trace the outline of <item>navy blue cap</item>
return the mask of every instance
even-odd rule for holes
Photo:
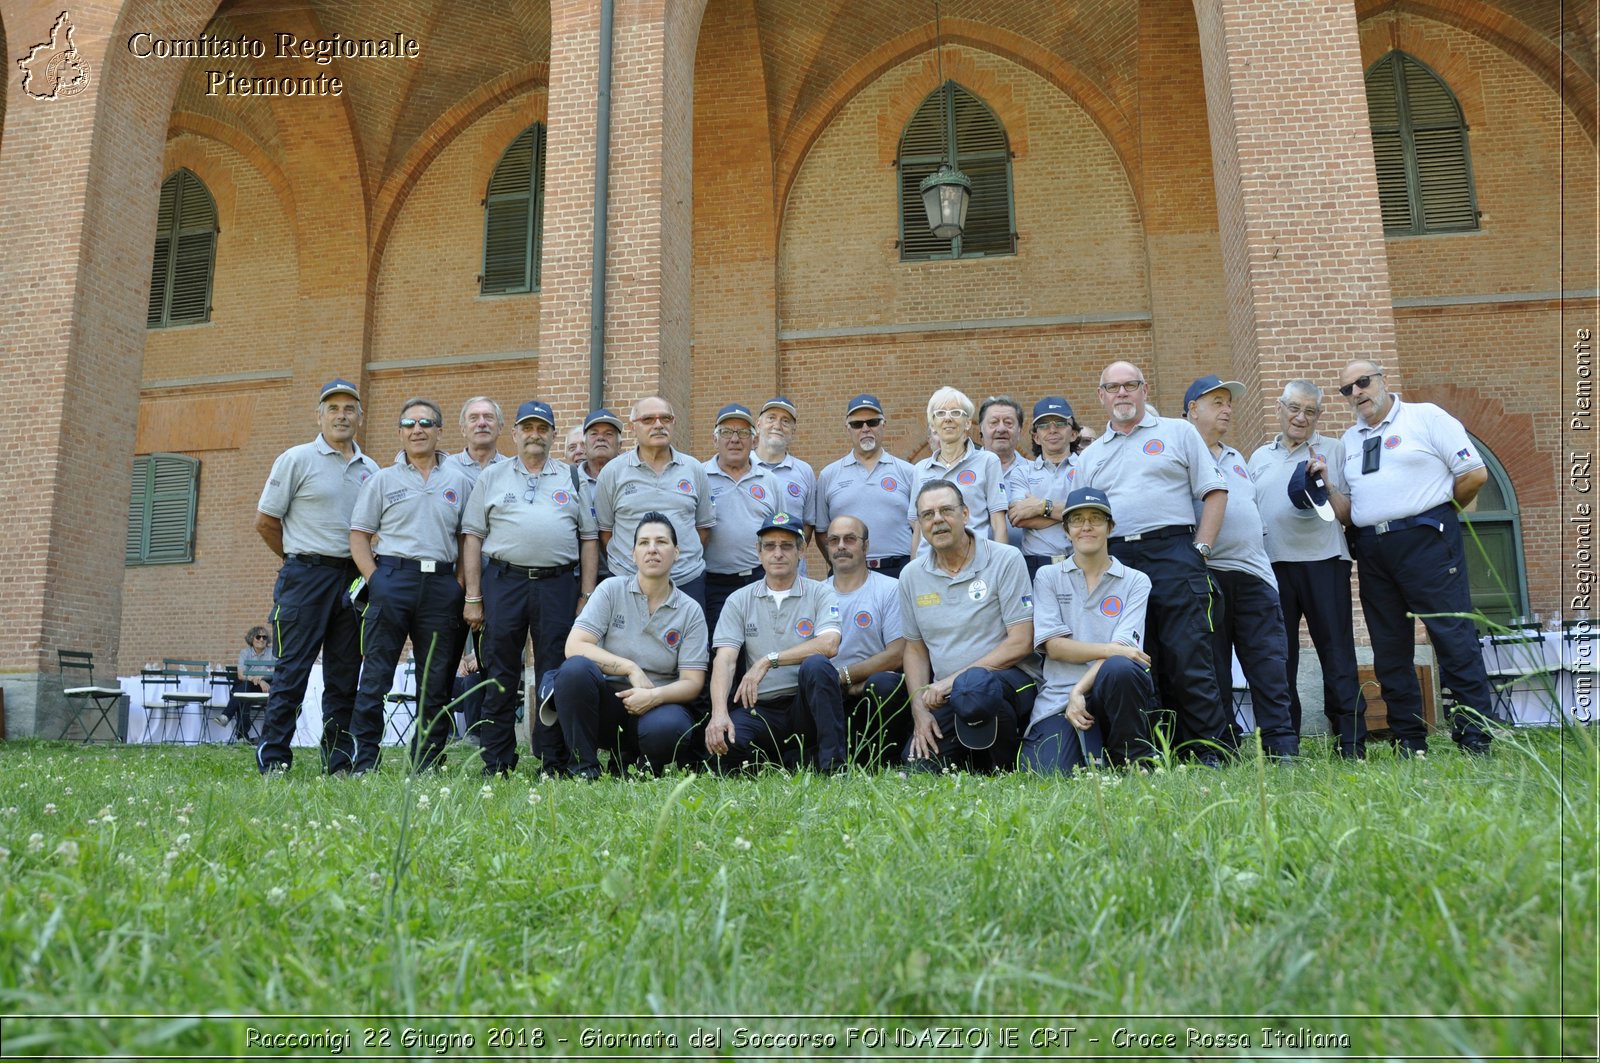
[[[979,714],[967,716],[957,711],[955,722],[957,739],[963,747],[972,750],[985,750],[991,748],[997,740],[998,724],[998,716],[991,711],[987,712],[979,710]]]
[[[1330,522],[1335,519],[1325,482],[1321,474],[1312,475],[1308,474],[1308,462],[1303,460],[1297,466],[1290,476],[1287,487],[1288,498],[1296,508],[1304,510],[1309,509],[1315,510],[1322,519]]]
[[[1108,497],[1104,492],[1094,488],[1081,488],[1071,492],[1066,499],[1062,512],[1063,523],[1070,514],[1079,509],[1092,508],[1100,511],[1112,518],[1112,512]]]
[[[335,378],[323,386],[319,401],[325,401],[332,396],[338,394],[348,394],[360,402],[360,393],[354,384],[344,378]]]
[[[1057,417],[1070,422],[1074,419],[1074,413],[1071,406],[1064,398],[1056,396],[1047,396],[1037,401],[1033,408],[1032,418],[1035,423],[1042,417]]]
[[[771,409],[782,409],[798,419],[798,409],[792,401],[782,396],[776,396],[766,401],[759,412],[764,413]]]
[[[526,420],[535,419],[543,420],[554,429],[556,423],[552,409],[548,404],[538,400],[529,400],[521,404],[518,408],[516,418],[514,423],[519,425]]]
[[[1214,374],[1197,378],[1187,389],[1184,399],[1184,410],[1186,415],[1189,404],[1204,395],[1212,391],[1225,388],[1229,391],[1232,399],[1236,401],[1244,395],[1246,386],[1236,381],[1224,381]]]
[[[590,412],[586,417],[583,423],[583,428],[585,432],[595,424],[609,424],[613,426],[620,432],[625,428],[624,424],[618,416],[608,409],[602,408]]]
[[[802,517],[779,511],[771,515],[758,530],[758,536],[772,530],[777,530],[790,532],[803,540],[804,536],[804,521]]]
[[[880,414],[884,413],[883,408],[875,395],[862,393],[852,398],[847,402],[846,416],[860,409],[870,409]]]
[[[720,408],[716,416],[715,426],[720,427],[726,420],[743,420],[754,428],[755,418],[747,407],[739,403],[729,403]]]

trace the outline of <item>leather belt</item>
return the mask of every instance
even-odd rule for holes
[[[732,573],[715,573],[707,571],[704,575],[707,582],[723,584],[745,584],[751,581],[761,570],[759,568]]]
[[[867,567],[874,570],[879,569],[886,565],[892,565],[896,563],[904,564],[909,562],[909,555],[895,555],[876,559],[869,559],[866,563]]]
[[[541,580],[571,575],[575,571],[576,563],[570,563],[545,567],[524,567],[490,557],[490,564],[510,574],[520,576],[530,580]]]
[[[1374,525],[1360,528],[1357,530],[1363,534],[1370,532],[1379,536],[1419,526],[1428,526],[1442,532],[1444,528],[1444,517],[1453,511],[1453,506],[1449,503],[1443,503],[1418,515],[1381,522]]]
[[[302,563],[330,567],[340,568],[354,564],[350,557],[338,557],[309,553],[287,554],[286,559]]]
[[[1195,529],[1194,525],[1172,525],[1130,535],[1110,537],[1108,541],[1112,543],[1131,542],[1166,539],[1182,535],[1192,535]]]
[[[376,558],[378,564],[393,568],[432,573],[454,574],[455,566],[453,562],[439,561],[431,559],[419,559],[385,556],[380,556]]]

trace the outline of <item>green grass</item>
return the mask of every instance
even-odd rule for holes
[[[1590,1055],[1596,1050],[1596,751],[1589,733],[1518,733],[1482,762],[1459,756],[1440,738],[1428,762],[1398,762],[1380,748],[1365,765],[1345,765],[1317,751],[1291,769],[1246,760],[1223,770],[1045,780],[1023,776],[680,777],[589,785],[521,777],[484,786],[462,750],[445,773],[410,779],[395,767],[363,780],[321,779],[307,756],[290,778],[257,779],[248,750],[0,745],[1,1008],[5,1053],[273,1054],[247,1043],[247,1028],[304,1033],[347,1029],[386,1028],[392,1054],[437,1054],[399,1044],[405,1028],[473,1033],[472,1054],[489,1055],[488,1022],[464,1016],[627,1014],[637,1019],[546,1021],[547,1052],[583,1055],[578,1029],[676,1033],[720,1026],[726,1055],[759,1056],[727,1045],[738,1016],[829,1013],[841,1019],[753,1019],[751,1029],[834,1033],[862,1025],[913,1030],[971,1014],[1046,1018],[962,1020],[992,1031],[1019,1026],[1023,1055],[1035,1027],[1076,1023],[1073,1052],[1113,1054],[1113,1030],[1248,1032],[1256,1057],[1308,1053],[1260,1051],[1261,1025],[1348,1034],[1351,1047],[1324,1055]],[[60,1019],[58,1013],[207,1017]],[[382,1022],[292,1016],[393,1015]]]

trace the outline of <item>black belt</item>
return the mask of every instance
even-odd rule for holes
[[[296,561],[300,563],[339,568],[352,565],[354,561],[349,557],[339,557],[308,553],[286,554],[286,560]]]
[[[380,556],[376,558],[378,564],[394,568],[425,572],[454,574],[455,566],[453,562],[438,561],[430,559],[417,559],[387,556]]]
[[[869,569],[879,569],[886,565],[890,565],[898,563],[904,564],[909,562],[909,555],[894,555],[877,559],[870,559],[865,563]]]
[[[1416,515],[1383,522],[1370,526],[1357,528],[1357,533],[1382,535],[1418,526],[1429,526],[1440,532],[1444,530],[1445,523],[1444,518],[1453,513],[1454,508],[1451,503],[1444,503]]]
[[[1195,530],[1194,525],[1172,525],[1130,535],[1109,537],[1108,542],[1117,543],[1142,541],[1166,539],[1183,535],[1192,535]]]
[[[704,573],[707,583],[732,584],[743,585],[751,581],[762,570],[758,569],[752,569],[734,573],[715,573],[708,571]]]
[[[539,580],[571,575],[575,571],[576,563],[534,568],[520,566],[490,557],[490,563],[505,572],[532,580]]]

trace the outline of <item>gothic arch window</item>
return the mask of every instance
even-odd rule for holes
[[[544,124],[536,122],[518,135],[499,160],[490,179],[484,203],[485,219],[483,270],[480,279],[480,294],[507,294],[539,291],[542,241],[546,132]]]
[[[157,233],[153,259],[147,317],[148,329],[208,322],[218,226],[215,201],[199,177],[187,169],[180,169],[163,183],[159,200]]]
[[[1525,564],[1520,522],[1520,511],[1512,484],[1500,462],[1478,438],[1470,437],[1475,448],[1483,458],[1489,472],[1489,478],[1474,501],[1462,514],[1464,543],[1474,612],[1499,625],[1510,627],[1512,620],[1528,614]]]
[[[925,98],[904,129],[898,153],[900,245],[902,261],[1015,254],[1014,217],[1008,137],[999,119],[982,100],[951,80]],[[947,145],[954,142],[957,167],[971,180],[971,195],[964,234],[954,240],[940,240],[929,229],[918,185],[947,158]]]
[[[1441,78],[1421,62],[1404,52],[1393,51],[1373,65],[1366,76],[1366,91],[1384,230],[1388,236],[1471,231],[1479,228],[1466,125],[1458,100]]]

